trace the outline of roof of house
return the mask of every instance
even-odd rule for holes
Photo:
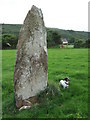
[[[67,44],[68,42],[66,38],[62,38],[61,40],[63,44]]]

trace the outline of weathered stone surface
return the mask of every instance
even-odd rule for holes
[[[48,75],[48,71],[47,54],[47,49],[46,34],[46,30],[44,25],[43,16],[41,9],[36,8],[38,7],[32,6],[31,10],[28,13],[25,19],[22,27],[20,31],[19,38],[17,46],[17,53],[15,69],[14,74],[14,83],[15,95],[16,105],[19,109],[23,104],[23,101],[32,97],[36,96],[40,91],[45,89],[47,85]]]

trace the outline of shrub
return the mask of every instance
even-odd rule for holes
[[[48,47],[54,47],[60,44],[61,42],[61,37],[60,33],[56,32],[58,31],[53,31],[48,29],[47,32],[47,43]]]
[[[17,42],[18,41],[18,38],[14,34],[4,34],[2,35],[2,47],[4,50],[5,48],[16,48]],[[10,44],[8,45],[8,44]],[[10,45],[10,46],[9,46]]]

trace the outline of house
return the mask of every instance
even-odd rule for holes
[[[68,46],[68,42],[66,38],[61,38],[61,41],[60,48],[66,48]]]

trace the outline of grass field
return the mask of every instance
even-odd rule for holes
[[[3,93],[2,91],[3,99],[3,118],[86,118],[88,115],[88,49],[48,49],[48,86],[46,90],[47,90],[48,94],[45,94],[45,91],[40,94],[39,97],[40,103],[36,105],[33,105],[32,109],[19,111],[15,108],[14,98],[13,79],[14,67],[16,56],[16,50],[3,50],[2,53],[2,87]],[[71,81],[70,82],[70,87],[67,89],[63,90],[59,85],[59,80],[65,78],[65,77],[69,77]]]

